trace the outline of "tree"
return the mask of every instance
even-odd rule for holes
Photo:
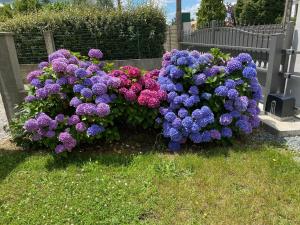
[[[15,11],[23,13],[24,12],[32,12],[37,11],[40,7],[41,9],[41,5],[39,1],[40,0],[14,0],[13,5],[13,7]]]
[[[197,18],[197,26],[200,27],[212,21],[212,20],[223,21],[225,20],[226,14],[226,8],[223,0],[202,0],[199,8],[197,14],[196,12]]]
[[[285,0],[238,0],[236,5],[235,8],[235,13],[236,19],[240,24],[242,23],[255,24],[270,24],[277,23],[283,17],[285,5]]]

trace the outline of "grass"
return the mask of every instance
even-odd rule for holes
[[[137,145],[134,151],[123,151],[130,145],[108,146],[114,151],[105,151],[99,147],[100,151],[93,151],[72,153],[68,159],[59,159],[44,151],[39,152],[11,151],[4,149],[0,150],[0,224],[165,224],[292,224],[300,224],[300,165],[293,161],[291,153],[282,150],[271,144],[261,144],[237,143],[230,147],[215,147],[205,151],[188,151],[179,155],[149,151],[144,152],[144,145]]]

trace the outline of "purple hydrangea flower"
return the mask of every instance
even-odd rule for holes
[[[69,82],[68,81],[66,77],[62,77],[58,79],[57,79],[56,83],[60,85],[60,86],[65,85]]]
[[[36,92],[36,98],[39,99],[44,99],[48,97],[48,93],[45,88],[39,88],[41,89],[37,89]]]
[[[39,62],[38,68],[41,69],[42,69],[49,66],[49,63],[47,62],[41,62],[40,64]]]
[[[61,88],[59,84],[46,84],[48,85],[44,85],[46,86],[44,87],[48,94],[55,94],[59,93]]]
[[[77,106],[76,110],[76,114],[79,115],[88,115],[92,116],[96,114],[96,105],[91,103],[83,103],[78,106]]]
[[[88,88],[83,88],[80,93],[81,93],[81,94],[83,97],[88,99],[92,98],[93,94],[92,90]]]
[[[65,119],[64,114],[58,114],[55,118],[56,121],[60,123],[63,122],[64,122],[64,117]]]
[[[109,95],[105,94],[103,95],[97,96],[95,100],[96,105],[97,104],[101,103],[105,103],[107,104],[111,102],[112,100],[112,99]]]
[[[36,97],[32,95],[29,95],[25,97],[25,101],[27,102],[31,102],[36,100]]]
[[[62,53],[55,52],[53,53],[48,56],[49,62],[51,62],[55,59],[61,58],[65,58],[64,55],[60,54]]]
[[[43,86],[40,81],[39,79],[35,78],[31,80],[33,81],[30,82],[31,85],[37,88],[41,88]]]
[[[39,126],[44,127],[45,127],[49,126],[52,120],[49,116],[43,113],[41,113],[37,118],[37,122]]]
[[[61,144],[59,145],[57,145],[55,149],[55,153],[57,154],[62,153],[65,149],[63,145]]]
[[[73,97],[70,102],[70,106],[76,107],[82,103],[82,102],[79,98],[75,97]]]
[[[118,88],[120,86],[121,82],[121,80],[120,79],[115,77],[111,77],[108,81],[107,84],[108,86],[114,88]]]
[[[75,76],[78,78],[82,78],[87,76],[88,74],[86,70],[82,68],[80,68],[75,71]]]
[[[110,106],[108,104],[104,103],[99,103],[97,106],[96,112],[97,110],[97,115],[101,117],[104,117],[110,114]]]
[[[80,132],[84,132],[86,130],[86,126],[85,123],[81,122],[79,123],[77,123],[75,127],[76,129],[76,131]]]
[[[214,129],[211,129],[213,130],[210,130],[210,134],[212,139],[220,140],[221,138],[221,134],[218,130]]]
[[[78,115],[72,115],[72,116],[68,118],[68,125],[75,125],[80,122],[80,119]]]
[[[67,64],[66,71],[67,73],[71,75],[75,75],[75,72],[78,68],[78,66],[74,64],[69,64],[68,66]]]
[[[105,84],[101,83],[97,83],[93,85],[92,88],[93,93],[97,95],[102,95],[106,93],[107,91],[107,86]]]
[[[67,58],[71,57],[71,54],[69,50],[64,49],[60,49],[56,51],[57,53],[61,54],[65,57]]]
[[[43,74],[43,71],[41,70],[36,70],[31,72],[27,75],[27,79],[26,77],[28,83],[30,83],[33,79],[37,78]]]
[[[33,132],[38,130],[39,126],[38,122],[36,122],[38,121],[34,119],[30,119],[26,121],[24,125],[24,129],[28,132]]]
[[[54,61],[52,64],[53,71],[54,71],[58,73],[62,73],[66,71],[67,65],[66,63],[58,61]]]
[[[90,49],[88,53],[88,55],[90,58],[101,59],[103,57],[103,53],[98,49]]]

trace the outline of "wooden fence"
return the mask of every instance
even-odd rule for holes
[[[183,49],[195,49],[201,52],[207,52],[211,48],[220,48],[221,50],[234,56],[242,52],[250,53],[258,67],[258,72],[259,78],[264,90],[264,96],[266,96],[270,93],[282,93],[284,86],[284,78],[283,73],[287,71],[288,61],[288,57],[286,54],[285,49],[289,49],[291,47],[293,38],[294,27],[293,23],[290,23],[285,26],[278,25],[258,26],[243,26],[231,27],[221,26],[214,20],[211,25],[211,26],[202,28],[193,32],[183,33],[183,38],[179,46]],[[265,103],[266,98],[264,98]]]

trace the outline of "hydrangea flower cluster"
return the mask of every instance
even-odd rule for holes
[[[114,78],[119,78],[121,82],[117,87],[119,92],[127,101],[134,102],[138,102],[139,105],[148,107],[149,108],[158,108],[162,102],[166,100],[167,96],[166,92],[160,89],[160,87],[157,81],[158,76],[160,71],[156,70],[151,71],[143,75],[139,68],[129,66],[124,66],[119,70],[115,70],[110,73],[110,76]]]
[[[161,117],[156,120],[158,123],[162,123],[164,137],[169,138],[169,149],[175,151],[179,150],[181,145],[189,140],[195,143],[202,143],[231,138],[235,134],[241,133],[248,134],[252,132],[252,129],[258,127],[260,123],[258,116],[259,113],[258,102],[261,98],[261,88],[256,76],[256,67],[250,55],[245,53],[239,54],[236,58],[232,58],[226,62],[222,60],[215,60],[223,63],[219,65],[214,65],[214,57],[210,54],[201,54],[196,51],[186,51],[172,50],[163,56],[162,68],[159,74],[158,81],[161,88],[167,92],[167,105],[160,108]]]
[[[117,97],[112,89],[118,88],[122,81],[117,77],[110,76],[102,70],[103,64],[99,61],[103,56],[102,52],[97,49],[91,49],[88,54],[91,60],[85,61],[80,59],[67,50],[61,49],[49,55],[47,62],[40,62],[39,69],[28,74],[27,78],[30,88],[29,94],[24,101],[33,105],[38,104],[43,100],[47,102],[53,101],[57,108],[56,110],[50,109],[49,113],[53,114],[53,118],[44,113],[39,112],[35,118],[31,118],[25,122],[24,127],[25,131],[30,135],[31,140],[36,141],[42,141],[46,138],[51,138],[58,143],[55,148],[55,152],[60,153],[64,151],[70,151],[75,147],[78,142],[76,139],[82,139],[85,137],[97,137],[105,131],[105,117],[109,116],[111,111],[109,103]]]

